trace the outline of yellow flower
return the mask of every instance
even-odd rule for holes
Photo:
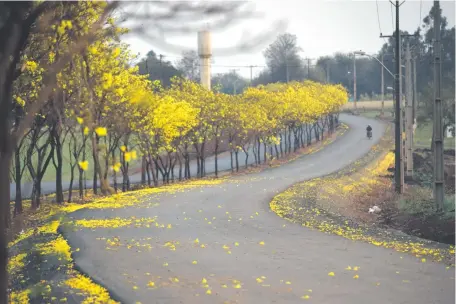
[[[421,260],[422,263],[425,263],[426,261],[425,257],[424,259],[423,257]]]
[[[137,157],[137,154],[135,150],[134,150],[132,151],[131,152],[131,157],[134,161]]]
[[[88,167],[89,164],[87,160],[83,160],[85,161],[80,161],[79,163],[79,167],[84,171],[85,171],[89,168]]]
[[[127,148],[126,147],[125,145],[122,145],[120,148],[121,151],[124,152],[125,152]]]
[[[125,161],[128,162],[131,160],[131,152],[125,152],[124,157]]]
[[[80,117],[75,118],[77,119],[78,124],[82,124],[84,121],[84,119]]]
[[[119,172],[119,171],[121,167],[121,163],[119,162],[115,163],[112,167],[113,171],[115,172]]]
[[[107,129],[104,127],[97,127],[95,130],[96,134],[100,137],[103,137],[107,135]]]
[[[84,135],[88,135],[89,133],[89,128],[88,127],[84,127],[83,133]]]

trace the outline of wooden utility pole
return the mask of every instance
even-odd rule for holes
[[[433,115],[434,161],[434,198],[436,206],[438,210],[443,210],[444,202],[444,174],[443,151],[443,135],[442,112],[441,89],[441,44],[440,29],[441,25],[440,14],[440,2],[435,0],[434,3],[434,79],[434,96],[435,100],[434,104]]]

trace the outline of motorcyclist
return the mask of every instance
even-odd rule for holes
[[[372,128],[369,124],[366,129],[367,133],[368,138],[371,133],[372,135]]]

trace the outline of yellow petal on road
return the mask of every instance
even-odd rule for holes
[[[234,246],[239,246],[239,243],[237,242],[233,243],[236,245]]]
[[[237,283],[239,284],[234,285],[233,288],[238,289],[240,289],[242,287],[241,284]]]
[[[262,241],[258,243],[261,245],[265,245],[264,241]]]
[[[198,244],[199,243],[199,239],[197,237],[194,241],[195,244]]]
[[[310,296],[309,295],[305,295],[301,297],[301,298],[306,300],[310,298]]]
[[[203,278],[201,282],[202,284],[206,284],[207,282],[206,278]]]
[[[292,282],[288,281],[284,284],[291,285],[291,283]]]
[[[352,270],[352,268],[353,267],[349,266],[344,269],[346,270]]]
[[[147,286],[151,287],[155,287],[155,283],[152,281],[150,281]]]
[[[168,264],[169,263],[165,262],[164,261],[163,266],[168,266]]]
[[[358,265],[357,267],[356,265],[353,269],[354,271],[358,271],[359,269]]]
[[[210,289],[209,288],[206,292],[206,294],[210,295],[212,293]]]
[[[195,260],[191,262],[193,263],[192,264],[196,265],[197,263],[197,261]]]
[[[358,276],[357,274],[353,276],[354,279],[358,279],[359,278],[359,274]]]
[[[423,257],[421,260],[422,263],[425,263],[426,261],[425,257],[424,259]]]
[[[334,272],[330,272],[329,271],[328,276],[335,276],[335,273]]]

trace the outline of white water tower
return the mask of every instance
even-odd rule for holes
[[[200,60],[200,71],[201,85],[210,91],[211,88],[211,59],[212,55],[211,38],[211,34],[207,29],[202,31],[198,32],[198,53]]]

